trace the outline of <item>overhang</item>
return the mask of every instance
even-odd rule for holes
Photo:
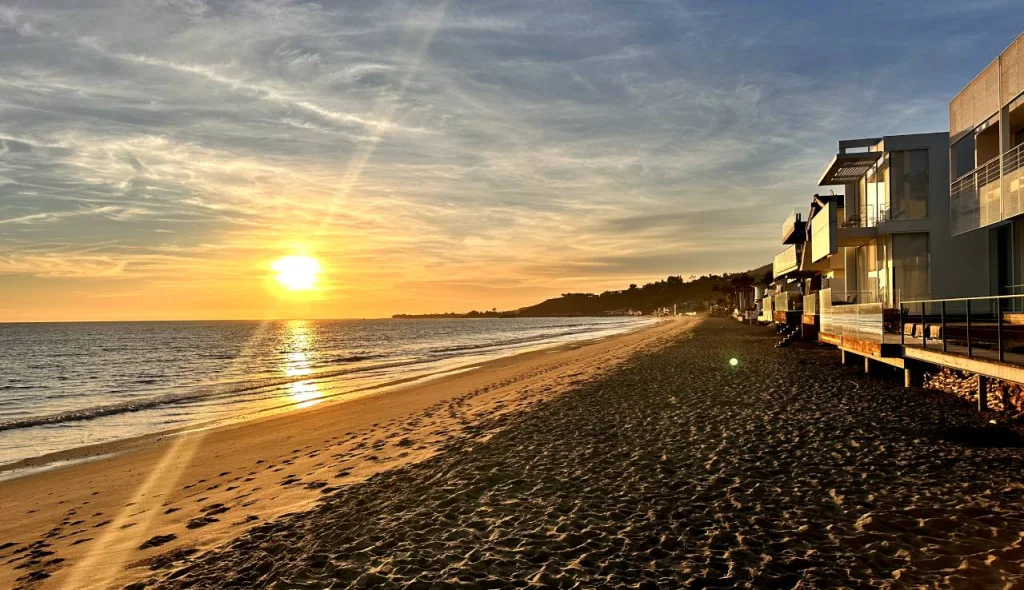
[[[877,162],[884,152],[877,151],[875,152],[841,153],[834,157],[819,180],[818,186],[843,185],[858,182],[867,172],[873,164]]]

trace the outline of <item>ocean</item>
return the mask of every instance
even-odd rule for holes
[[[60,451],[162,431],[232,421],[363,395],[403,384],[473,369],[484,361],[570,342],[603,337],[641,327],[653,321],[648,318],[603,318],[430,319],[274,321],[140,322],[0,324],[0,466]]]

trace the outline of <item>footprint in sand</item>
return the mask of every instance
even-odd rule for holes
[[[219,522],[219,519],[207,516],[202,516],[189,520],[185,527],[191,530],[199,528],[206,526],[215,522]]]
[[[139,550],[143,550],[163,545],[176,539],[177,538],[175,534],[168,534],[164,535],[157,535],[152,537],[139,546]]]

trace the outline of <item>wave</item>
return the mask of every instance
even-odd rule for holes
[[[396,352],[400,357],[383,353],[352,354],[330,358],[322,367],[303,375],[250,378],[240,381],[192,386],[185,389],[139,399],[48,414],[0,420],[0,432],[25,428],[60,425],[108,416],[142,411],[164,406],[230,397],[306,380],[320,380],[394,371],[396,377],[413,367],[485,352],[495,352],[506,348],[509,352],[527,345],[548,342],[557,346],[559,339],[577,335],[620,329],[626,322],[590,322],[569,326],[553,323],[537,327],[545,331],[518,338],[469,343],[438,348],[425,348],[410,359],[408,350]],[[154,385],[159,381],[150,374],[139,376],[134,383],[142,385]],[[0,385],[0,390],[30,388],[34,386]],[[131,390],[117,388],[107,390],[107,393],[125,393]],[[366,363],[355,366],[337,367],[353,363]],[[371,364],[365,361],[380,361]]]

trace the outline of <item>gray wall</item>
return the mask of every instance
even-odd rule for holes
[[[927,220],[907,220],[887,221],[880,230],[890,234],[925,231],[929,233],[931,298],[946,298],[991,295],[989,232],[979,231],[953,237],[950,226],[949,171],[949,133],[933,133],[884,137],[885,151],[927,148],[929,156],[929,193],[928,216]]]

